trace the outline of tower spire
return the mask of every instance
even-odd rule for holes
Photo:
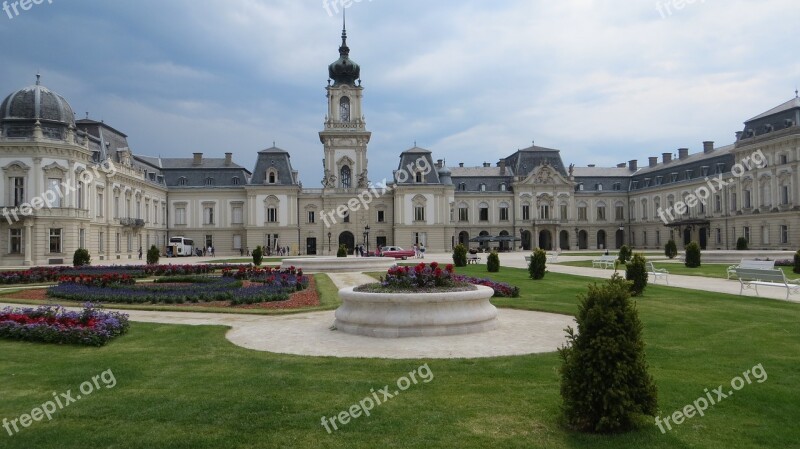
[[[36,84],[37,86],[41,84],[40,83],[41,73],[37,71],[36,78]]]
[[[347,40],[346,21],[346,9],[343,9],[343,22],[342,39],[342,43],[340,47],[340,56],[346,57],[349,56],[349,48],[346,41]]]

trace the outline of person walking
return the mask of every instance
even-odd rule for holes
[[[425,253],[425,249],[426,251],[424,244],[421,243],[419,248],[420,254],[420,258],[424,259]]]
[[[138,256],[139,260],[142,260],[143,253],[143,249],[140,245],[140,247],[138,251]]]

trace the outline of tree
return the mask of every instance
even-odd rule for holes
[[[261,265],[263,261],[263,250],[261,246],[257,246],[252,252],[251,255],[252,253],[253,264],[256,266],[261,266]]]
[[[620,264],[625,264],[629,261],[631,260],[632,252],[630,248],[626,245],[623,245],[620,249],[619,251],[618,260]]]
[[[686,251],[685,266],[689,268],[696,268],[701,266],[701,251],[700,247],[697,242],[690,242],[686,247]]]
[[[87,249],[80,248],[75,251],[73,258],[73,266],[78,267],[91,265],[91,257]]]
[[[642,296],[648,283],[648,275],[646,263],[647,263],[646,259],[643,255],[636,253],[631,260],[626,266],[626,279],[631,282],[630,291],[632,296]]]
[[[342,244],[338,247],[337,253],[337,257],[340,258],[346,258],[348,254],[348,250],[346,245]]]
[[[677,246],[674,240],[670,239],[665,245],[665,256],[669,258],[670,259],[674,259],[677,255]]]
[[[643,326],[639,318],[637,309],[630,299],[629,284],[616,273],[602,285],[593,284],[589,286],[588,294],[581,297],[577,319],[577,332],[571,328],[567,329],[567,345],[558,349],[562,359],[561,374],[561,392],[566,423],[579,431],[605,433],[626,431],[634,427],[638,417],[645,415],[654,416],[657,412],[657,390],[646,361],[642,336]]]
[[[498,252],[492,251],[487,259],[487,272],[499,272],[500,268],[500,264]]]
[[[744,251],[748,250],[748,240],[744,237],[739,237],[737,240],[736,249],[740,251]]]
[[[160,256],[160,252],[158,248],[154,245],[153,245],[148,249],[147,254],[147,264],[150,265],[157,265],[159,262]]]
[[[793,272],[799,274],[800,274],[800,250],[799,250],[795,253],[794,258],[794,263]]]
[[[467,264],[467,248],[463,244],[459,244],[454,247],[453,252],[453,262],[456,267],[465,267]]]
[[[529,274],[530,278],[535,280],[539,280],[543,279],[546,273],[546,260],[547,256],[545,251],[537,247],[532,254],[531,259],[529,266]]]

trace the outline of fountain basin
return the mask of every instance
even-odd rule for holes
[[[489,302],[494,293],[493,289],[483,286],[475,286],[476,290],[451,292],[415,293],[385,293],[357,292],[352,288],[341,289],[338,294],[343,303],[335,312],[335,326],[338,331],[351,334],[383,338],[418,337],[458,335],[482,332],[494,329],[498,326],[497,317],[497,309]]]

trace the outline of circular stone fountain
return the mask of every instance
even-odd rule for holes
[[[338,292],[343,304],[335,312],[335,326],[337,330],[350,334],[385,338],[459,335],[487,331],[497,328],[497,309],[489,302],[494,293],[492,287],[476,286],[476,290],[449,292],[419,293],[379,293],[357,292],[352,288],[345,288]]]
[[[382,257],[348,257],[344,258],[332,257],[311,257],[307,258],[287,259],[282,260],[281,268],[286,269],[292,266],[298,269],[302,269],[306,273],[339,273],[362,272],[384,272],[396,264],[395,259]]]

